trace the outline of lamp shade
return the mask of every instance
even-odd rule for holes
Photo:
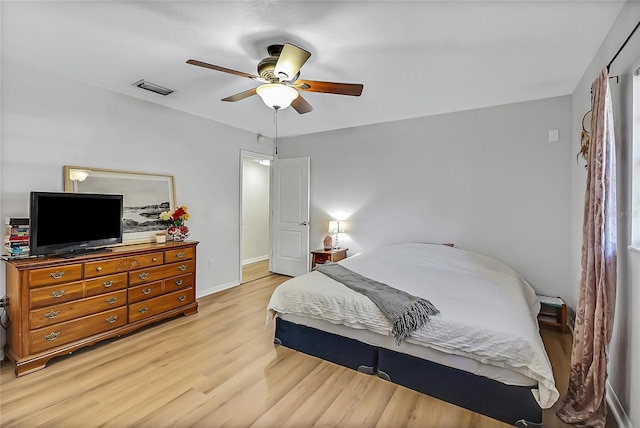
[[[273,83],[261,85],[256,90],[256,91],[266,105],[273,109],[285,109],[299,96],[298,92],[293,88],[284,84]]]
[[[330,221],[329,224],[328,233],[332,234],[343,233],[344,233],[344,222],[336,221]]]

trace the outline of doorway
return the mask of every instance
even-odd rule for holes
[[[240,283],[246,283],[270,275],[269,266],[270,242],[269,228],[270,210],[270,164],[272,156],[245,151],[241,151],[241,228],[240,233],[241,237],[240,254]]]

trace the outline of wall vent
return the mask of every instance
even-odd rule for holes
[[[174,92],[173,90],[159,86],[142,79],[132,84],[132,85],[142,89],[150,91],[161,95],[166,96]]]

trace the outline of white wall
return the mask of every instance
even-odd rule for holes
[[[388,243],[404,241],[453,242],[459,247],[488,254],[513,266],[541,293],[569,297],[574,290],[568,275],[569,249],[570,177],[566,159],[570,156],[570,100],[569,96],[536,101],[294,137],[279,140],[279,157],[311,156],[311,247],[321,248],[330,218],[346,216],[348,232],[340,236],[340,245],[349,248],[349,254]],[[560,142],[548,142],[548,130],[559,129]]]
[[[632,142],[631,125],[631,68],[640,63],[640,31],[633,38],[612,65],[610,75],[620,75],[620,83],[610,80],[614,109],[616,133],[618,178],[618,278],[614,334],[609,352],[609,382],[623,409],[633,426],[640,427],[640,409],[637,404],[640,400],[640,288],[640,255],[627,249],[630,243],[631,199],[631,146]],[[582,115],[590,109],[590,86],[599,73],[610,61],[640,19],[640,2],[632,1],[627,3],[583,76],[572,97],[573,116],[572,121],[572,154],[578,153]],[[571,280],[573,290],[570,302],[575,308],[581,271],[580,264],[582,236],[582,217],[586,179],[586,173],[582,165],[576,165],[574,155],[571,162],[572,194],[571,208],[573,221],[571,229]]]
[[[259,164],[255,158],[243,157],[243,170],[242,217],[243,221],[242,228],[242,259],[243,263],[266,260],[269,254],[269,182],[270,168]]]
[[[3,152],[2,145],[3,138],[2,125],[3,119],[2,110],[3,106],[2,87],[2,67],[0,67],[0,165],[2,165],[2,156]],[[0,281],[3,285],[0,285],[0,298],[6,295],[6,288],[4,284],[5,270],[3,263],[0,262]],[[4,360],[4,345],[6,342],[5,333],[4,329],[0,327],[0,360]],[[4,216],[1,216],[3,209],[2,199],[0,196],[0,218],[4,223]],[[0,2],[0,22],[2,22],[2,2]],[[0,189],[2,189],[2,174],[0,169]],[[2,44],[2,33],[0,30],[0,51]],[[0,314],[3,314],[3,310],[4,309],[0,309]],[[6,317],[6,311],[5,309],[4,314]],[[2,323],[6,320],[2,319]]]
[[[60,76],[2,61],[2,102],[1,193],[2,209],[0,216],[28,214],[28,195],[31,190],[63,191],[63,164],[175,175],[178,204],[189,206],[191,239],[199,241],[197,272],[198,296],[238,283],[240,252],[239,243],[240,195],[240,149],[272,154],[271,140],[259,145],[254,134]],[[0,283],[0,296],[6,293],[3,279]],[[207,267],[209,258],[214,260],[213,270]],[[68,225],[73,227],[73,214]],[[4,279],[4,266],[0,274]]]

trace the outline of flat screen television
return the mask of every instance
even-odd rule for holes
[[[123,195],[105,194],[40,192],[35,191],[30,193],[30,254],[35,255],[41,255],[72,254],[97,249],[122,242],[123,218]]]

